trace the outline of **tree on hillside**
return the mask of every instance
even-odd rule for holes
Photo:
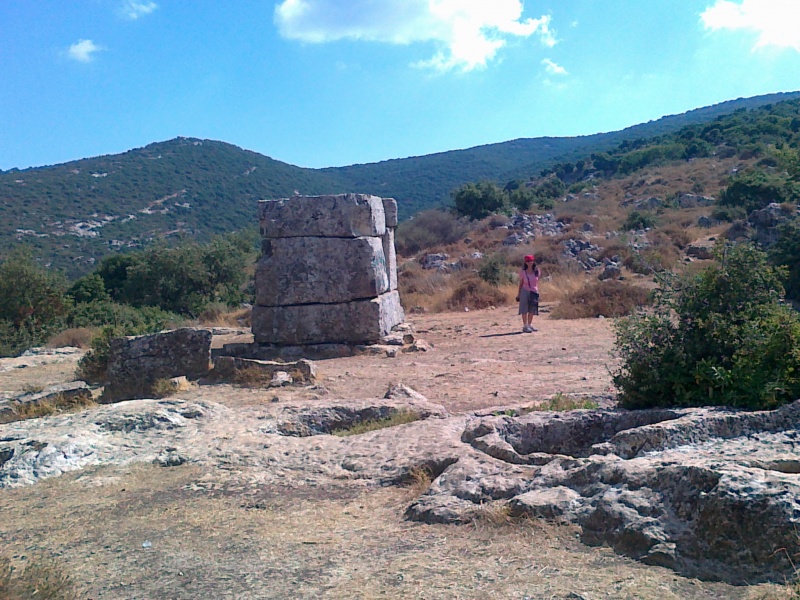
[[[482,181],[477,183],[469,183],[462,186],[452,194],[456,211],[461,215],[474,220],[483,218],[505,208],[507,198],[502,189],[495,183],[488,181]]]

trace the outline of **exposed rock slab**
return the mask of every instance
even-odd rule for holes
[[[794,570],[789,557],[800,551],[800,543],[795,533],[800,517],[800,431],[800,402],[778,410],[752,413],[709,409],[625,412],[575,411],[564,416],[536,414],[516,418],[491,416],[468,425],[463,440],[493,459],[468,458],[450,467],[409,510],[410,517],[432,522],[462,522],[470,520],[476,504],[500,500],[507,501],[514,514],[559,518],[581,525],[586,543],[608,543],[621,552],[645,562],[671,567],[686,575],[742,583],[790,576]]]
[[[293,345],[335,343],[366,343],[379,341],[381,337],[390,333],[393,327],[404,321],[404,315],[398,293],[394,291],[381,295],[374,299],[335,304],[306,305],[269,307],[259,306],[254,307],[251,316],[255,341],[259,343]]]
[[[307,304],[332,304],[376,297],[390,290],[386,258],[384,252],[385,246],[380,237],[332,238],[303,237],[265,240],[262,248],[263,254],[256,267],[256,277],[260,284],[256,288],[256,304],[265,307]]]
[[[585,543],[606,544],[645,563],[667,566],[685,575],[737,583],[784,579],[794,574],[793,558],[800,550],[796,533],[800,514],[800,402],[773,411],[745,412],[717,409],[689,409],[627,412],[598,410],[504,416],[450,416],[411,390],[398,386],[378,400],[312,400],[296,406],[273,404],[231,410],[211,402],[178,400],[136,400],[71,414],[0,425],[0,487],[15,487],[93,465],[148,461],[167,467],[189,462],[236,472],[260,485],[319,485],[347,480],[364,485],[396,484],[408,480],[416,469],[424,468],[435,478],[429,490],[408,507],[408,517],[430,522],[464,523],[474,520],[486,503],[505,503],[513,514],[568,521],[580,525]],[[379,419],[402,410],[415,412],[423,420],[342,439],[326,433],[361,421]]]

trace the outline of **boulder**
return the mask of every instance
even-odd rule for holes
[[[182,328],[176,330],[141,336],[133,336],[111,339],[107,377],[108,382],[99,402],[105,403],[128,399],[149,397],[154,381],[182,376],[192,379],[198,379],[207,375],[211,366],[211,347],[212,333],[206,329],[190,328]]]
[[[316,366],[313,362],[303,359],[292,362],[279,362],[242,358],[230,356],[221,356],[214,359],[214,367],[209,376],[209,380],[220,381],[231,381],[235,379],[237,371],[247,370],[262,374],[264,379],[273,379],[276,372],[285,372],[290,374],[293,381],[297,383],[314,383],[317,378]]]
[[[269,307],[278,306],[325,303],[331,304],[376,297],[390,290],[390,284],[382,239],[378,237],[336,238],[304,237],[292,238],[266,239],[263,245],[263,255],[257,264],[255,273],[256,305]]]
[[[404,316],[398,293],[393,291],[381,295],[376,298],[336,304],[317,304],[273,307],[255,306],[252,312],[252,327],[256,343],[263,344],[296,345],[336,343],[360,343],[377,342],[391,331],[394,326],[403,322]]]
[[[702,260],[709,260],[713,258],[712,248],[706,246],[690,245],[686,249],[686,254],[688,256]]]
[[[259,201],[258,211],[262,237],[267,238],[300,237],[347,237],[382,236],[386,230],[386,219],[383,200],[375,196],[360,194],[342,194],[321,196],[299,196],[274,200]]]

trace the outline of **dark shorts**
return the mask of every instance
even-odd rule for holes
[[[519,310],[519,314],[530,314],[539,315],[539,294],[535,292],[531,292],[522,288],[520,295]]]

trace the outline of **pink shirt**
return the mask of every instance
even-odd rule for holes
[[[519,274],[519,278],[522,283],[522,289],[538,293],[538,286],[539,274],[537,269],[529,270],[520,269]]]

